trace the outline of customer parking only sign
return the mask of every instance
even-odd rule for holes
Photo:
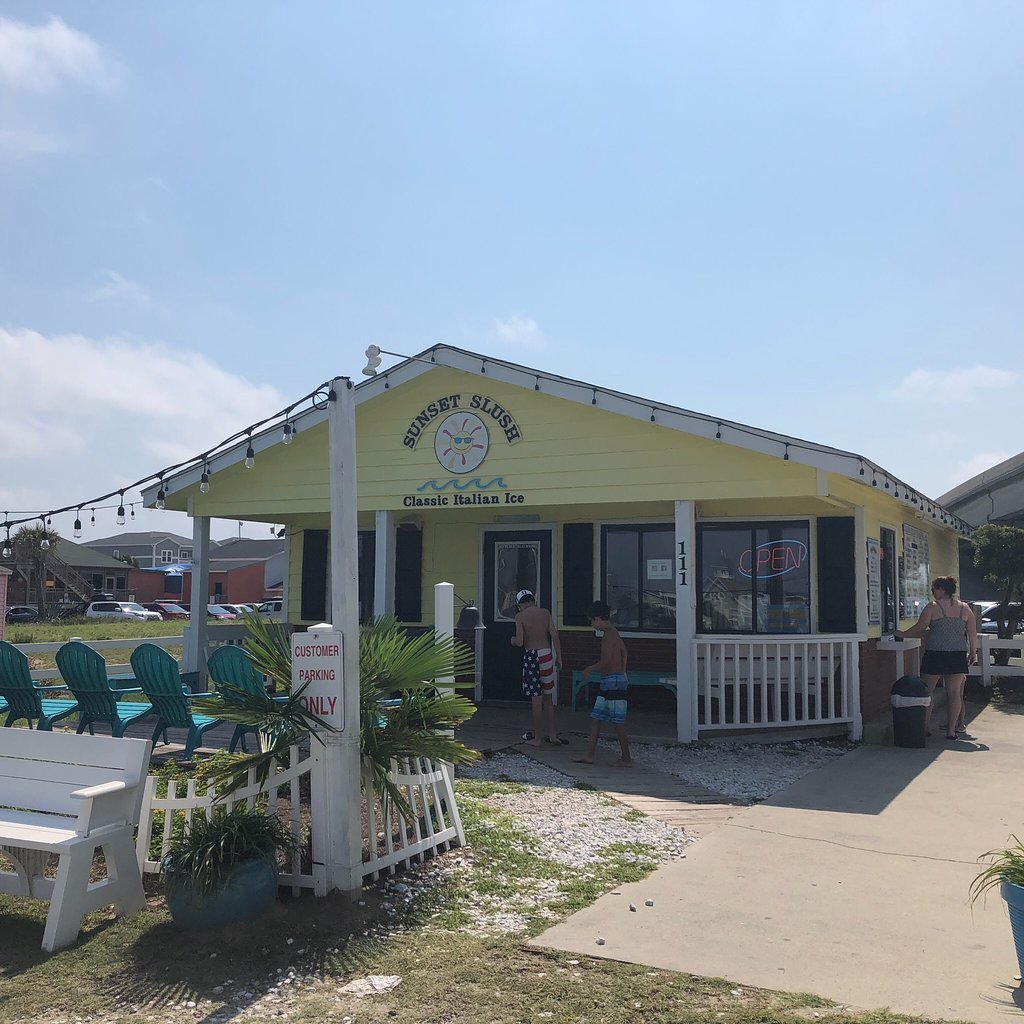
[[[301,701],[308,711],[318,716],[339,731],[344,730],[343,671],[343,638],[340,632],[325,628],[311,627],[308,632],[292,634],[292,693],[302,690]]]

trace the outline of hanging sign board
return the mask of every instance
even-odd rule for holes
[[[340,632],[332,630],[317,631],[315,626],[307,632],[292,633],[292,693],[302,690],[301,701],[308,711],[318,716],[339,731],[344,731],[344,712],[343,637]]]

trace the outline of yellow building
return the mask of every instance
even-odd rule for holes
[[[529,588],[556,618],[566,664],[560,680],[560,703],[583,700],[573,689],[572,670],[594,661],[597,644],[585,610],[596,597],[608,602],[629,649],[631,695],[674,716],[680,741],[722,732],[784,727],[861,733],[862,721],[886,709],[899,645],[879,639],[918,614],[928,601],[930,577],[957,573],[957,536],[968,528],[945,510],[862,456],[441,345],[399,364],[356,387],[360,618],[391,612],[410,626],[432,625],[434,584],[449,581],[462,601],[478,605],[486,630],[475,632],[477,700],[521,700],[520,671],[511,639],[517,590]],[[200,575],[209,517],[263,521],[287,526],[290,555],[285,618],[296,626],[323,620],[329,607],[329,477],[327,413],[314,407],[251,439],[255,465],[243,465],[248,442],[162,482],[166,505],[195,517],[194,554]]]

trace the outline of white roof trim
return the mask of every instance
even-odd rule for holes
[[[934,524],[939,527],[942,514],[958,519],[953,512],[911,487],[864,456],[736,422],[656,402],[440,343],[381,372],[355,386],[357,405],[433,370],[435,366],[446,367],[529,389],[535,389],[583,405],[594,405],[622,416],[650,422],[696,436],[717,440],[742,448],[777,457],[828,472],[839,474],[866,485],[869,478],[877,479],[879,488],[889,481],[897,493],[900,485],[919,499],[917,505],[895,492],[895,498],[916,512],[922,510],[922,500],[935,511]],[[243,438],[234,446],[214,456],[209,463],[211,473],[244,460],[249,438]],[[164,485],[169,494],[199,483],[203,468],[201,464],[165,478]],[[256,454],[282,442],[280,423],[251,437]],[[310,408],[289,418],[299,431],[326,420],[327,409]],[[154,483],[142,491],[146,507],[154,502],[159,485]]]

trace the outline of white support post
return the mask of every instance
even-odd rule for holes
[[[434,622],[435,634],[438,639],[454,638],[454,585],[442,581],[434,586]],[[451,675],[436,678],[435,682],[439,690],[449,693],[454,693],[455,675]],[[454,788],[454,768],[452,764],[445,763],[443,767],[449,779],[450,784]],[[449,730],[448,735],[454,736],[454,731]]]
[[[185,671],[199,673],[197,691],[204,692],[206,688],[206,657],[208,649],[208,617],[206,613],[209,592],[210,540],[210,518],[206,516],[194,516],[190,605],[191,609],[189,624],[186,631],[183,654],[183,667]]]
[[[395,614],[395,562],[396,552],[395,533],[396,525],[394,512],[385,510],[377,510],[375,518],[374,606],[373,613],[375,617]]]
[[[324,798],[317,803],[324,808],[323,821],[313,822],[314,835],[319,832],[322,838],[317,844],[322,859],[326,891],[341,890],[355,897],[362,884],[359,703],[358,539],[356,474],[355,403],[351,382],[345,378],[333,381],[329,413],[330,551],[332,626],[343,636],[343,678],[340,696],[344,709],[344,731],[327,733],[325,747],[314,741],[311,749],[320,773],[319,782]]]
[[[679,743],[692,743],[698,738],[698,718],[695,625],[695,591],[696,553],[695,510],[693,501],[676,500],[674,504],[675,540],[676,628],[677,733]]]

